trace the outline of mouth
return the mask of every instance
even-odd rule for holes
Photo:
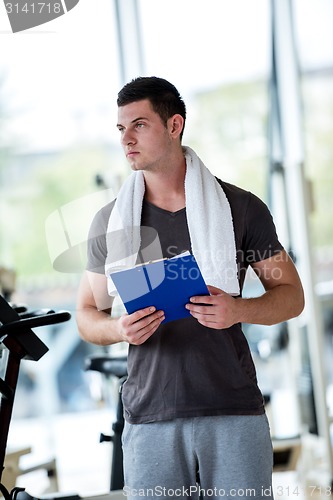
[[[131,158],[138,154],[140,154],[136,151],[130,151],[126,153],[126,157],[129,158]]]

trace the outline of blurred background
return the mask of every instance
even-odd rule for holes
[[[22,365],[9,443],[11,447],[31,446],[31,455],[46,453],[60,457],[59,490],[106,490],[109,479],[110,444],[98,445],[98,433],[109,428],[114,414],[115,387],[98,375],[83,371],[86,356],[105,351],[80,341],[74,319],[77,288],[84,265],[84,258],[60,269],[54,264],[57,256],[84,241],[93,213],[113,197],[130,171],[121,151],[118,137],[116,95],[124,83],[137,75],[160,76],[171,81],[185,98],[188,114],[183,143],[193,147],[214,174],[258,195],[269,205],[275,218],[281,242],[292,252],[306,286],[309,309],[297,320],[273,327],[244,326],[257,368],[259,383],[268,401],[273,438],[293,440],[299,453],[297,463],[285,470],[294,470],[286,484],[308,480],[319,487],[333,480],[330,431],[333,402],[332,340],[333,334],[333,2],[329,0],[276,0],[204,0],[81,0],[73,10],[47,24],[15,34],[11,33],[4,5],[0,7],[0,288],[13,302],[27,304],[32,308],[68,309],[74,317],[67,323],[37,330],[51,351],[38,363],[27,362]],[[59,215],[68,209],[74,228],[65,243]],[[261,293],[255,278],[249,276],[244,294]],[[45,486],[40,476],[31,476],[31,487],[40,490]],[[123,352],[126,346],[116,346],[111,352]],[[283,47],[282,38],[291,43]]]

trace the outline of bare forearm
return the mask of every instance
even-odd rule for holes
[[[118,330],[116,318],[112,318],[110,314],[93,308],[85,308],[77,311],[76,317],[79,333],[83,340],[98,345],[109,345],[120,342],[123,340],[120,335]]]
[[[262,296],[254,298],[242,298],[236,299],[236,306],[238,310],[238,314],[239,322],[246,323],[268,325],[276,324],[290,319],[297,316],[302,312],[304,305],[302,290],[291,285],[285,284],[274,288],[265,292]]]
[[[197,320],[203,325],[211,328],[220,329],[226,329],[237,323],[246,323],[268,325],[279,323],[287,320],[300,314],[304,305],[302,288],[298,286],[284,284],[275,287],[266,291],[262,296],[254,298],[236,298],[213,286],[207,286],[211,295],[192,297],[186,307]]]
[[[164,319],[164,315],[163,311],[157,311],[152,306],[135,312],[130,315],[125,314],[114,319],[107,313],[88,306],[77,311],[76,318],[79,332],[83,340],[98,345],[109,345],[121,342],[126,342],[130,344],[139,345],[145,342],[157,329]]]
[[[164,315],[163,311],[158,311],[153,307],[148,307],[135,312],[129,315],[125,314],[115,318],[111,317],[113,298],[109,297],[107,293],[107,285],[106,276],[86,271],[82,277],[78,292],[77,308],[76,319],[80,336],[86,341],[98,345],[109,345],[120,342],[127,342],[130,344],[139,345],[143,343],[156,331],[160,324],[164,319]]]

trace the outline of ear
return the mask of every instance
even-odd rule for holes
[[[179,137],[183,129],[184,125],[184,119],[180,114],[176,114],[169,118],[169,119],[167,123],[167,127],[170,135],[175,139]]]

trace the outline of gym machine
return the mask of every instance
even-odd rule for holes
[[[108,441],[112,442],[112,458],[111,467],[110,490],[122,490],[124,485],[123,464],[123,455],[121,437],[124,425],[123,407],[121,394],[123,384],[127,377],[127,355],[121,355],[117,356],[109,355],[94,355],[85,359],[85,369],[100,372],[104,378],[116,377],[118,380],[118,399],[116,413],[116,419],[112,425],[112,435],[106,435],[101,433],[100,438],[100,442]]]
[[[31,329],[37,327],[60,323],[69,320],[71,316],[69,312],[65,311],[56,312],[50,309],[45,309],[28,312],[25,306],[11,306],[4,297],[0,294],[0,342],[8,352],[6,365],[4,379],[0,379],[0,393],[1,397],[0,412],[0,490],[5,500],[15,500],[19,492],[24,491],[22,488],[13,488],[10,493],[1,482],[4,465],[9,430],[21,362],[23,359],[37,361],[48,352],[48,347],[39,339]]]
[[[0,294],[0,349],[6,350],[6,361],[3,379],[0,378],[0,461],[0,495],[6,500],[79,500],[83,498],[76,494],[50,493],[36,499],[26,492],[24,488],[15,487],[10,491],[1,483],[4,466],[8,437],[18,379],[21,361],[26,360],[38,361],[48,352],[48,348],[31,329],[34,328],[68,321],[71,317],[70,313],[66,311],[56,312],[50,309],[43,309],[29,312],[25,306],[15,306],[10,303]],[[122,418],[122,405],[118,410],[118,417],[113,426],[114,434],[108,440],[112,440],[114,444],[113,451],[114,463],[112,467],[111,487],[121,489],[123,485],[121,437],[123,423]],[[124,374],[126,359],[122,357],[114,360],[109,358],[105,359],[91,358],[87,363],[86,369],[97,370],[109,375],[116,375],[121,382]],[[106,494],[88,497],[84,497],[84,500],[116,500],[124,497],[121,491],[112,491]]]

